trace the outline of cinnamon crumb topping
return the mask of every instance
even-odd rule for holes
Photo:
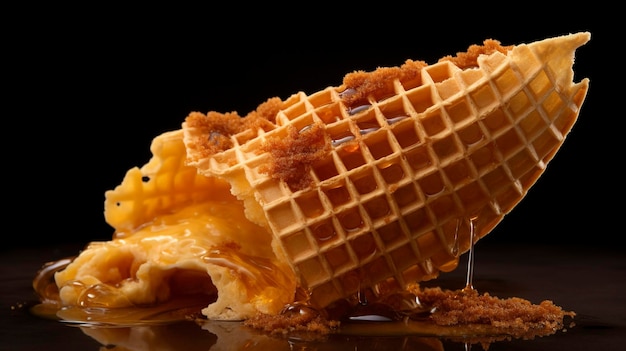
[[[285,138],[275,137],[271,138],[262,146],[261,151],[268,152],[272,155],[272,162],[261,167],[260,171],[264,172],[270,175],[271,177],[285,181],[293,191],[300,190],[310,185],[313,180],[310,171],[313,164],[323,159],[330,151],[330,142],[322,125],[316,123],[307,128],[299,131],[293,126],[288,126],[288,134]]]
[[[492,39],[488,39],[483,41],[483,45],[479,45],[475,44],[470,46],[466,52],[458,52],[456,56],[447,55],[439,59],[439,62],[444,61],[450,61],[457,66],[462,69],[477,67],[477,58],[481,55],[490,55],[496,52],[499,52],[505,54],[515,46],[513,45],[503,47],[499,41]]]
[[[416,86],[422,85],[420,71],[428,65],[425,61],[419,61],[407,60],[401,67],[380,67],[371,72],[357,71],[348,74],[344,77],[343,84],[348,89],[354,90],[350,94],[346,94],[343,99],[346,106],[352,106],[359,102],[365,101],[370,94],[374,94],[378,91],[391,90],[390,86],[396,78],[403,84],[410,81]],[[457,66],[462,69],[477,67],[477,58],[482,54],[488,55],[497,52],[505,53],[514,47],[513,45],[509,46],[502,46],[498,40],[488,39],[483,42],[483,45],[471,45],[466,52],[460,52],[454,57],[450,55],[440,58],[438,62],[445,61],[450,61]]]
[[[200,134],[207,137],[201,140],[196,140],[188,145],[188,147],[195,149],[194,156],[196,160],[208,157],[214,154],[228,149],[233,146],[230,137],[248,129],[262,129],[266,131],[273,129],[276,115],[282,106],[282,101],[279,97],[274,97],[259,105],[255,111],[252,111],[243,117],[239,116],[237,112],[223,113],[212,111],[205,114],[198,112],[193,112],[188,115],[185,121],[190,128],[197,129]]]
[[[358,102],[366,99],[368,95],[379,90],[390,90],[388,86],[393,83],[393,80],[397,79],[401,82],[412,80],[421,80],[420,73],[421,69],[427,66],[427,62],[408,60],[401,66],[397,67],[381,67],[372,72],[358,71],[344,75],[343,83],[347,89],[353,89],[354,93],[344,96],[343,100],[346,105],[351,106]]]

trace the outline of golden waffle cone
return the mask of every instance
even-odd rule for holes
[[[515,46],[505,54],[498,52],[478,57],[478,68],[461,69],[448,60],[421,69],[421,80],[393,80],[389,94],[371,94],[362,108],[348,109],[341,98],[344,87],[330,87],[309,96],[301,92],[287,99],[276,116],[276,129],[248,130],[230,137],[234,147],[209,157],[190,159],[202,175],[223,178],[231,183],[231,192],[245,202],[248,218],[269,228],[275,237],[275,241],[300,279],[300,284],[310,292],[311,302],[322,307],[382,282],[400,287],[435,277],[439,271],[455,269],[460,255],[470,249],[470,236],[475,241],[488,234],[521,199],[544,171],[575,122],[588,88],[588,78],[574,85],[572,68],[575,50],[590,39],[590,33],[583,32]],[[266,174],[266,165],[272,163],[272,155],[264,147],[272,138],[288,138],[291,125],[301,132],[320,124],[333,145],[325,161],[314,164],[310,171],[315,184],[298,190]],[[195,152],[188,146],[200,138],[208,138],[200,131],[183,123],[188,154]]]

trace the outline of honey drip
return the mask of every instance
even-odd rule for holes
[[[469,243],[470,247],[468,253],[467,273],[466,278],[466,284],[463,290],[474,290],[473,284],[474,268],[474,261],[475,229],[475,223],[478,217],[471,217],[469,220],[469,232],[470,234],[469,239]]]
[[[468,219],[465,218],[468,224],[469,230],[469,243],[467,267],[466,278],[466,282],[464,290],[473,290],[474,260],[475,252],[474,247],[476,239],[476,225],[477,217],[473,216]],[[463,220],[458,218],[456,225],[453,242],[450,248],[450,254],[458,260],[460,253],[461,240],[460,235],[459,236]]]

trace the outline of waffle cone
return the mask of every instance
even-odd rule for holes
[[[439,272],[454,269],[461,254],[469,250],[471,244],[488,234],[523,198],[561,146],[576,120],[588,89],[588,79],[573,83],[574,51],[590,39],[590,33],[582,32],[514,46],[505,53],[497,51],[477,57],[477,67],[460,68],[449,59],[425,66],[414,79],[395,79],[362,100],[360,106],[346,106],[345,99],[352,92],[344,86],[327,88],[311,95],[300,92],[285,100],[276,115],[275,128],[249,129],[231,136],[232,148],[207,156],[194,154],[192,144],[207,136],[205,132],[183,123],[189,161],[201,174],[226,180],[231,183],[231,192],[245,202],[247,218],[266,227],[274,234],[276,245],[300,279],[300,284],[310,292],[311,302],[322,307],[353,294],[365,287],[398,287],[436,277]],[[294,137],[289,133],[303,133],[313,126],[322,129],[330,147],[324,157],[314,163],[306,175],[314,180],[311,185],[297,188],[268,174],[267,167],[274,158],[265,145],[271,141]]]

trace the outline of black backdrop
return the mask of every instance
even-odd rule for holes
[[[531,20],[500,17],[480,26],[464,20],[421,22],[429,13],[411,13],[395,5],[387,14],[372,8],[366,15],[321,13],[316,17],[254,15],[253,20],[226,12],[206,11],[199,20],[174,21],[147,13],[125,14],[121,11],[104,15],[90,12],[67,20],[35,18],[15,29],[31,28],[30,34],[8,39],[12,49],[5,52],[9,90],[6,94],[3,171],[5,180],[4,237],[11,236],[13,245],[40,245],[110,239],[112,231],[103,218],[104,192],[118,185],[129,168],[143,165],[150,157],[149,144],[157,134],[178,128],[189,111],[248,112],[271,96],[285,98],[298,91],[312,93],[329,85],[339,85],[347,72],[401,64],[407,59],[420,59],[432,63],[441,56],[458,52],[489,37],[500,40],[506,46],[579,31],[591,31],[592,41],[578,50],[574,79],[591,78],[590,90],[578,121],[563,146],[534,188],[484,241],[516,243],[539,241],[557,244],[612,244],[618,234],[611,229],[621,207],[617,171],[622,149],[617,143],[618,125],[609,106],[609,76],[603,75],[610,61],[599,58],[609,51],[612,31],[577,16],[554,22],[547,14]]]

